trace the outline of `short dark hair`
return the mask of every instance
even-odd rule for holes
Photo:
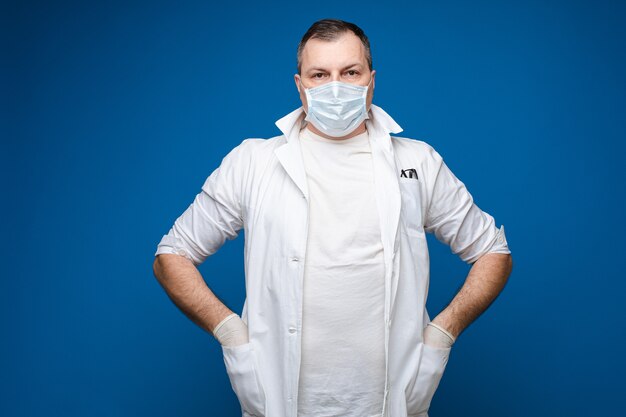
[[[297,55],[297,70],[299,75],[301,72],[302,52],[308,40],[313,39],[318,39],[326,41],[334,41],[341,35],[348,31],[353,32],[361,41],[365,49],[365,53],[370,71],[373,69],[370,45],[368,38],[363,31],[356,24],[336,19],[323,19],[314,23],[307,31],[302,38],[298,46]]]

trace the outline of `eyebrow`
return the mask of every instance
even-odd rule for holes
[[[344,71],[354,67],[362,67],[362,64],[360,63],[354,63],[342,68],[342,71]],[[315,71],[319,71],[328,72],[326,69],[322,68],[312,68],[308,70],[307,73],[310,73]]]

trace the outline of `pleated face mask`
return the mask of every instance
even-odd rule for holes
[[[332,137],[340,137],[348,135],[360,125],[362,121],[369,118],[366,107],[367,94],[372,78],[367,86],[362,86],[336,81],[329,82],[317,87],[305,89],[308,106],[306,121],[310,122],[318,129],[325,134]]]

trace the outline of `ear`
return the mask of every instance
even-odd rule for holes
[[[294,81],[296,85],[298,92],[301,93],[300,85],[300,75],[298,74],[294,74]]]
[[[372,70],[371,73],[372,80],[372,84],[371,89],[374,90],[375,86],[375,78],[376,70]]]

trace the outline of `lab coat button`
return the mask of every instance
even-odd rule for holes
[[[293,257],[290,259],[294,262],[298,262],[299,261],[298,257]]]
[[[289,333],[293,334],[296,333],[296,329],[295,327],[291,327],[288,329]]]
[[[177,253],[182,256],[185,256],[186,255],[186,251],[183,249],[178,249]]]

